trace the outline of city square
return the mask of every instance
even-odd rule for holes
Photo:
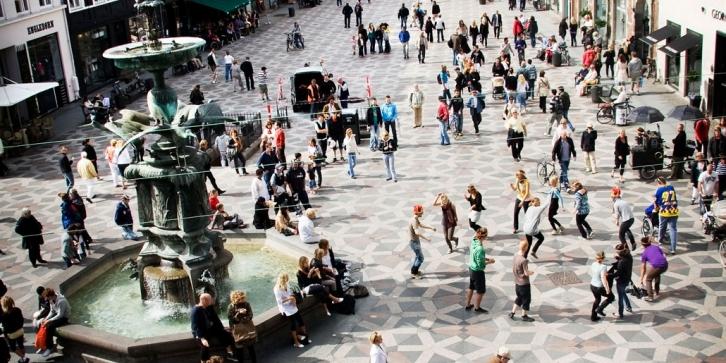
[[[213,82],[209,67],[181,74],[171,71],[176,64],[165,64],[164,81],[186,105],[195,85],[229,117],[259,113],[263,121],[288,112],[284,149],[289,164],[298,151],[307,162],[309,141],[317,135],[308,108],[293,113],[291,77],[302,69],[319,67],[346,82],[351,98],[364,101],[347,105],[363,118],[372,96],[382,105],[388,95],[398,109],[395,177],[387,176],[383,153],[369,148],[369,138],[359,141],[355,179],[349,175],[347,162],[334,162],[329,145],[320,190],[309,194],[317,232],[330,241],[337,257],[350,262],[351,277],[369,290],[370,295],[356,300],[355,315],[326,315],[320,307],[303,312],[311,343],[296,349],[286,333],[279,341],[257,342],[258,362],[371,362],[371,332],[380,332],[388,362],[487,362],[505,346],[513,362],[726,362],[726,281],[718,243],[705,233],[699,203],[691,203],[691,172],[673,180],[667,167],[656,173],[674,187],[678,197],[678,242],[673,255],[667,240],[660,243],[669,263],[655,301],[630,297],[632,311],[617,319],[617,297],[600,321],[592,321],[591,267],[599,251],[604,251],[606,265],[615,261],[618,228],[613,217],[611,190],[616,185],[633,209],[633,234],[639,244],[646,209],[653,201],[658,184],[640,177],[637,169],[626,164],[623,183],[618,180],[613,154],[618,133],[623,129],[634,147],[637,127],[660,132],[670,156],[679,123],[684,123],[686,138],[693,141],[695,119],[667,117],[658,122],[600,123],[597,116],[600,105],[589,95],[579,97],[574,75],[582,68],[584,46],[577,26],[577,45],[571,47],[569,29],[564,42],[572,61],[558,66],[541,59],[527,36],[524,58],[532,60],[537,72],[544,71],[552,89],[563,86],[572,101],[569,113],[577,156],[570,161],[569,185],[579,182],[588,190],[591,238],[581,238],[576,223],[575,195],[564,190],[558,218],[565,232],[553,235],[546,219],[538,224],[545,237],[536,259],[530,251],[531,323],[509,315],[515,300],[515,278],[512,269],[524,231],[513,233],[512,212],[517,196],[510,186],[520,169],[529,177],[532,196],[549,201],[550,187],[539,180],[538,163],[555,159],[553,148],[557,137],[546,135],[552,113],[539,110],[536,94],[521,117],[527,126],[520,161],[513,160],[508,144],[512,138],[504,119],[505,100],[494,94],[492,66],[506,36],[512,38],[514,16],[535,17],[540,38],[558,34],[560,22],[589,13],[606,22],[604,33],[617,50],[624,38],[634,35],[639,58],[656,58],[655,77],[644,77],[638,93],[626,86],[633,107],[650,106],[666,115],[677,106],[689,104],[705,112],[713,126],[725,121],[719,82],[726,82],[719,60],[725,53],[726,24],[720,2],[704,0],[685,5],[673,0],[539,1],[540,11],[528,0],[523,11],[509,10],[508,1],[437,0],[445,24],[444,41],[429,43],[424,63],[418,62],[415,41],[420,34],[409,15],[410,57],[405,59],[400,39],[399,1],[363,0],[363,25],[388,23],[391,52],[359,55],[355,27],[345,28],[341,6],[329,1],[307,8],[285,4],[261,11],[257,30],[216,50],[218,81]],[[113,135],[102,126],[94,127],[84,120],[80,90],[64,70],[65,103],[46,113],[53,119],[53,135],[42,141],[4,142],[3,162],[9,170],[2,180],[0,219],[0,278],[24,316],[25,349],[31,362],[81,362],[77,355],[67,354],[61,326],[58,350],[49,355],[36,354],[32,313],[37,310],[36,286],[45,286],[63,293],[66,278],[88,285],[94,266],[116,258],[146,241],[124,240],[113,215],[123,194],[129,196],[135,229],[146,223],[139,215],[144,203],[137,190],[143,178],[123,190],[115,186],[103,153]],[[447,41],[461,19],[466,26],[498,11],[503,19],[501,39],[490,32],[479,72],[485,104],[477,134],[468,110],[464,110],[462,137],[452,125],[450,146],[440,139],[439,104],[441,66],[446,65],[452,76],[448,83],[454,89],[455,68]],[[57,194],[67,190],[59,165],[59,147],[66,145],[74,161],[75,187],[86,198],[85,183],[76,170],[83,139],[92,139],[100,159],[92,204],[87,199],[85,228],[94,238],[88,258],[66,269],[61,246],[65,234]],[[232,167],[212,166],[225,208],[251,226],[244,229],[221,231],[230,246],[240,239],[267,239],[293,251],[306,251],[311,258],[317,245],[303,244],[298,236],[284,236],[272,228],[266,231],[252,226],[255,200],[250,192],[261,151],[255,142],[246,150],[248,175],[238,175]],[[469,224],[467,188],[471,184],[481,192],[483,207],[478,224],[489,231],[483,246],[492,263],[486,267],[486,289],[479,312],[465,308],[470,278],[470,246],[475,234]],[[266,66],[269,102],[256,90],[235,90],[235,80],[225,81],[223,58],[227,52],[240,62],[249,56],[257,82],[260,69]],[[33,267],[14,227],[25,207],[43,224],[42,258],[49,262]],[[442,211],[434,202],[440,192],[446,194],[458,211],[457,245],[450,253],[441,230]],[[421,222],[437,231],[423,230],[421,276],[412,276],[411,221],[415,205],[423,206]],[[586,171],[585,156],[578,142],[590,123],[597,132],[596,173]],[[692,33],[687,24],[707,29],[701,46],[672,50],[658,49]],[[422,127],[416,127],[409,101],[416,84],[423,91]],[[111,95],[113,81],[109,80],[83,86],[83,96]],[[271,279],[267,288],[269,313],[255,308],[255,322],[278,314]],[[293,32],[297,23],[304,38],[304,49],[289,49],[285,33]],[[141,95],[119,108],[148,114],[147,96]],[[642,246],[633,249],[632,281],[639,286]],[[114,358],[89,350],[87,362],[129,361],[117,353]],[[52,31],[63,21],[35,22],[27,33]],[[196,345],[174,361],[199,362]],[[599,79],[603,93],[619,85],[603,72]],[[67,16],[79,13],[51,0],[53,12]],[[73,306],[68,331],[91,324],[73,319],[79,307]],[[660,29],[680,21],[682,29],[666,38]],[[183,331],[174,336],[193,337],[185,314]],[[202,63],[208,64],[208,43],[198,54]],[[696,66],[689,63],[691,49],[700,49]],[[650,21],[646,28],[632,23],[643,20],[643,5]],[[136,344],[160,340],[123,336]],[[0,70],[11,81],[23,83],[3,66]],[[431,16],[433,2],[423,1],[420,6]],[[59,48],[73,47],[58,32]],[[465,85],[461,94],[465,102],[471,97]],[[1,2],[8,17],[12,2]],[[122,122],[120,113],[111,113],[112,120]],[[705,154],[717,164],[720,155]],[[100,10],[115,3],[94,5]],[[650,43],[640,40],[653,33]]]

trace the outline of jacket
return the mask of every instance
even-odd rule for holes
[[[366,113],[366,118],[368,125],[369,126],[379,126],[382,124],[383,120],[380,107],[378,106],[372,106],[370,107],[369,107]],[[374,121],[375,119],[377,123],[374,125]],[[374,112],[375,114],[376,117],[374,117]]]
[[[22,236],[22,249],[28,249],[32,245],[42,245],[44,242],[42,234],[42,225],[32,214],[28,217],[20,217],[16,223],[15,230],[16,233]]]
[[[593,130],[589,132],[586,131],[582,133],[581,140],[581,149],[585,152],[595,152],[595,147],[597,136],[597,131]]]
[[[630,150],[629,144],[627,143],[627,139],[623,141],[618,137],[615,142],[615,150],[614,154],[616,157],[619,156],[626,156],[629,154]]]
[[[558,138],[553,147],[552,154],[552,160],[562,160],[565,155],[561,155],[562,143],[562,138]],[[569,144],[570,149],[568,157],[571,155],[572,157],[576,157],[576,152],[572,138],[568,136],[565,141]]]
[[[68,158],[66,154],[62,154],[61,158],[59,160],[59,166],[62,173],[72,173],[72,171],[71,166],[73,162]]]
[[[686,157],[688,154],[688,149],[687,144],[686,135],[685,131],[683,131],[678,133],[676,137],[672,140],[673,144],[673,150],[672,157]]]
[[[394,122],[398,118],[397,109],[396,105],[393,103],[387,104],[389,103],[385,103],[380,107],[384,122]]]
[[[93,164],[90,160],[86,158],[82,158],[77,165],[78,172],[82,179],[93,179],[97,177],[97,173]]]
[[[562,105],[564,111],[570,110],[569,109],[571,104],[569,95],[567,92],[563,92],[560,94],[560,98]]]
[[[726,138],[723,136],[717,139],[714,137],[711,138],[708,146],[709,156],[712,159],[716,160],[722,155],[726,154]]]
[[[133,226],[133,218],[131,212],[131,210],[129,206],[122,202],[118,202],[115,212],[114,219],[115,223],[120,226]]]
[[[475,96],[470,96],[467,100],[466,105],[470,110],[471,114],[477,113],[475,114],[480,114],[486,106],[485,104],[485,100],[483,95],[480,94],[476,96],[476,100],[478,101],[475,108],[474,102],[475,100]]]
[[[410,39],[410,33],[406,30],[404,30],[399,33],[399,41],[402,43],[408,43]]]
[[[353,12],[353,8],[348,4],[347,4],[343,7],[342,12],[342,14],[347,17],[349,17]]]

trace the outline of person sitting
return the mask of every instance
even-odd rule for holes
[[[580,70],[575,73],[574,81],[576,86],[580,84],[588,73],[589,71],[587,67],[583,66]]]
[[[216,189],[215,191],[214,188],[209,194],[208,203],[209,201],[209,207],[211,211],[216,211],[217,209],[218,204],[220,204],[219,198],[219,194]]]
[[[212,218],[212,229],[221,229],[225,230],[230,229],[242,228],[242,229],[247,227],[237,213],[231,215],[224,210],[224,203],[219,203],[214,214]]]
[[[308,257],[304,256],[300,256],[298,263],[297,280],[303,296],[308,295],[315,296],[324,307],[327,315],[332,316],[327,306],[327,302],[336,303],[341,302],[342,298],[337,298],[329,293],[330,289],[324,286],[323,273],[319,267],[311,266]]]
[[[300,238],[303,243],[310,244],[317,244],[320,240],[321,237],[319,233],[316,232],[313,220],[316,218],[316,211],[311,208],[306,210],[305,210],[304,214],[299,218],[298,225],[299,232]]]
[[[274,202],[265,200],[265,197],[258,197],[254,209],[253,224],[255,228],[260,229],[267,229],[271,228],[275,226],[275,221],[269,218],[269,210],[270,206],[274,205]]]
[[[296,224],[292,222],[287,211],[287,207],[281,206],[278,211],[275,221],[275,229],[279,232],[286,236],[289,236],[298,234],[298,230]]]
[[[581,81],[576,87],[579,95],[582,96],[586,95],[591,85],[595,85],[599,83],[599,81],[595,65],[591,64],[587,73]]]
[[[43,294],[45,290],[44,286],[40,286],[36,289],[36,293],[38,297],[38,310],[32,314],[33,319],[32,323],[34,328],[40,328],[42,321],[46,318],[50,311],[50,303],[44,298]]]
[[[43,291],[43,297],[50,305],[50,310],[46,318],[42,321],[41,325],[45,327],[46,331],[45,350],[40,353],[45,359],[54,351],[54,336],[57,328],[68,324],[71,312],[71,308],[67,300],[63,295],[56,293],[54,289],[48,288]]]

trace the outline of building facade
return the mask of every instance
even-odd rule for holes
[[[27,120],[39,115],[45,114],[63,105],[76,99],[77,90],[73,82],[75,75],[73,56],[68,38],[69,34],[65,14],[65,5],[61,4],[61,0],[0,0],[0,63],[0,74],[17,83],[50,82],[59,82],[59,87],[46,91],[15,106],[15,110],[4,115],[8,117]],[[14,119],[3,122],[19,122]]]

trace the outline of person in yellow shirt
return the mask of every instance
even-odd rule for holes
[[[86,152],[81,152],[81,159],[77,164],[77,170],[79,174],[83,180],[86,187],[86,198],[89,203],[92,203],[91,199],[95,197],[93,193],[93,189],[97,176],[97,172],[91,160],[88,159]]]

